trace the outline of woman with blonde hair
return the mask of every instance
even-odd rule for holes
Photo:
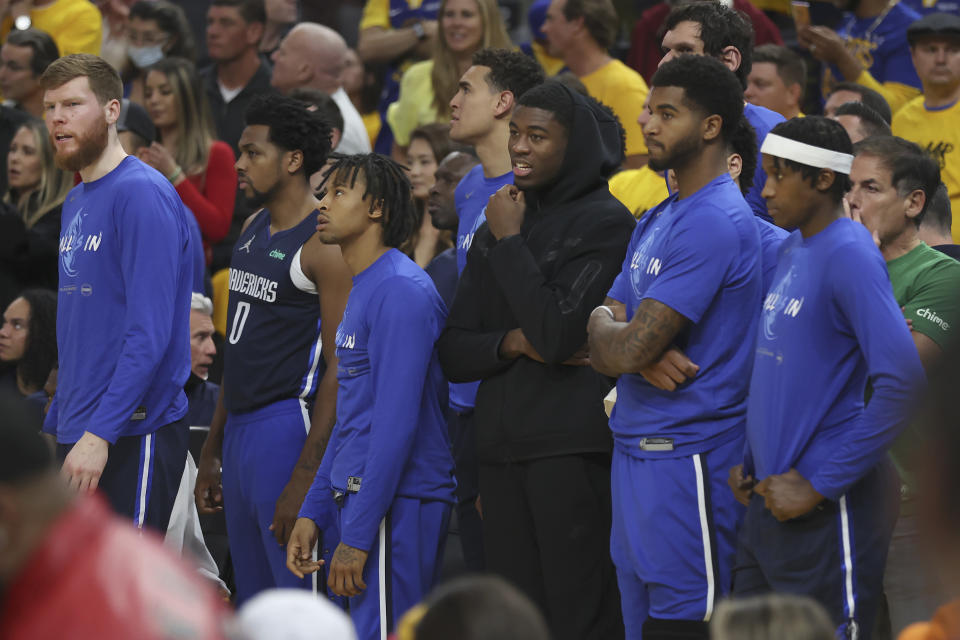
[[[237,176],[233,151],[226,143],[216,140],[208,105],[193,63],[182,58],[173,57],[164,59],[148,68],[144,91],[146,109],[157,130],[158,141],[140,150],[138,156],[163,174],[173,183],[183,202],[194,214],[201,232],[207,264],[211,258],[211,246],[226,237],[231,224],[237,188]]]
[[[457,91],[460,78],[471,65],[473,53],[484,48],[512,48],[511,43],[496,0],[443,0],[438,13],[438,35],[433,56],[428,60],[414,64],[402,75],[399,99],[388,108],[387,119],[393,131],[397,147],[404,148],[410,144],[410,135],[417,126],[439,121],[446,122],[450,117],[449,102]]]
[[[10,145],[7,158],[8,190],[2,199],[7,208],[0,216],[0,267],[9,282],[2,283],[7,287],[18,290],[29,287],[56,289],[58,280],[58,255],[61,207],[73,184],[72,175],[57,168],[47,130],[43,120],[30,118],[18,129]]]

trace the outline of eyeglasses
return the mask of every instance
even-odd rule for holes
[[[162,33],[146,31],[144,32],[138,32],[132,30],[128,32],[127,42],[134,46],[150,46],[163,45],[168,41],[168,36]]]

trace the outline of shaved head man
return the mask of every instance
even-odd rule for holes
[[[338,105],[344,120],[342,138],[334,151],[349,154],[371,152],[370,143],[361,117],[341,85],[341,75],[345,66],[348,47],[342,36],[328,27],[314,23],[300,23],[287,34],[271,57],[273,64],[271,84],[277,90],[287,94],[298,88],[316,89],[329,94]]]

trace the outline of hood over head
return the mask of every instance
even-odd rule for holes
[[[568,141],[559,175],[552,183],[536,190],[524,191],[528,208],[534,211],[577,199],[606,184],[609,177],[621,166],[625,156],[625,140],[623,127],[610,109],[589,96],[581,95],[557,81],[547,81],[523,94],[519,101],[519,105],[551,111],[560,122],[569,121]]]

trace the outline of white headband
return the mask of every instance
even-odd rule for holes
[[[771,155],[790,160],[813,167],[830,169],[840,173],[849,175],[854,156],[810,145],[774,134],[770,133],[764,139],[761,149],[761,153]]]

